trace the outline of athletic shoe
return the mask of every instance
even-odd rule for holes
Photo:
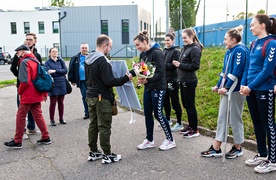
[[[164,140],[161,146],[159,146],[159,149],[164,151],[167,150],[171,149],[175,147],[176,147],[176,145],[175,141],[170,141],[166,139],[165,142]]]
[[[29,137],[25,132],[23,135],[23,140],[29,139]]]
[[[65,120],[61,119],[59,120],[60,122],[60,124],[67,124]]]
[[[198,130],[197,131],[191,130],[190,131],[182,136],[185,138],[191,138],[198,137],[200,134]]]
[[[172,126],[173,122],[170,120],[168,120],[169,125]],[[158,127],[161,127],[160,123],[159,125],[158,123]]]
[[[111,155],[103,155],[102,162],[104,164],[109,164],[113,162],[117,162],[122,159],[122,156],[121,155],[117,155],[113,153],[109,154]]]
[[[98,151],[96,152],[89,152],[88,161],[93,161],[103,158],[103,153]]]
[[[56,126],[55,121],[54,120],[50,120],[51,127],[52,126]]]
[[[185,135],[186,134],[191,130],[193,130],[188,126],[186,126],[186,128],[180,131],[180,135],[181,134]]]
[[[136,147],[140,150],[142,150],[150,148],[154,148],[155,147],[154,140],[152,141],[151,142],[146,139],[145,139],[142,144],[141,144]]]
[[[176,123],[171,129],[171,131],[175,132],[179,131],[183,129],[183,126],[177,122]]]
[[[82,118],[85,120],[85,119],[89,119],[89,115],[88,114],[84,114],[86,115]]]
[[[41,132],[35,129],[33,130],[29,130],[28,128],[27,134],[31,135],[36,134],[41,134]]]
[[[214,149],[212,144],[211,146],[208,150],[200,152],[202,153],[200,154],[204,157],[222,157],[222,153],[221,149],[217,150]]]
[[[9,148],[14,149],[22,149],[22,143],[15,143],[15,141],[13,139],[9,142],[5,142],[4,145]]]
[[[51,144],[51,142],[50,138],[49,138],[42,140],[43,139],[38,140],[37,143],[37,144],[41,145],[42,144],[46,145]]]
[[[254,172],[255,171],[259,173],[267,173],[272,171],[276,171],[276,163],[271,163],[271,161],[267,160],[264,161],[259,165],[254,168]]]
[[[258,154],[256,155],[251,159],[246,160],[245,163],[246,165],[251,166],[256,166],[262,163],[262,162],[267,160],[267,157],[260,157]]]
[[[234,159],[234,158],[242,156],[243,154],[242,148],[240,148],[240,150],[237,149],[235,145],[233,145],[231,149],[228,153],[225,154],[225,157],[228,159]]]

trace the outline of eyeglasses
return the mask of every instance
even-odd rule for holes
[[[33,41],[33,39],[26,39],[26,41]]]
[[[106,44],[108,48],[109,46],[112,51],[112,46],[110,46],[107,44]]]

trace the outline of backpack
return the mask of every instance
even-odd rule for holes
[[[270,38],[266,40],[265,41],[262,47],[262,57],[265,58],[266,54],[266,47],[269,42],[273,40],[276,40],[276,38]],[[250,51],[253,49],[255,44],[256,40],[254,40],[251,45],[250,47]],[[273,75],[276,76],[276,65],[273,72]]]
[[[44,66],[41,65],[37,60],[31,59],[32,60],[37,62],[38,64],[38,70],[36,78],[33,80],[32,81],[35,88],[40,92],[50,92],[54,86],[54,81],[51,75],[47,73],[47,72]]]

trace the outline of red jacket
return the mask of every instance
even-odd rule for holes
[[[41,92],[38,91],[34,86],[32,82],[32,80],[36,78],[37,75],[38,61],[37,62],[33,60],[32,60],[28,58],[36,59],[36,57],[31,53],[29,54],[25,54],[18,62],[19,66],[19,71],[18,78],[20,82],[20,84],[18,90],[18,94],[21,95],[20,102],[20,103],[25,104],[31,104],[39,102],[41,102],[44,100],[44,96],[47,96],[47,93]]]

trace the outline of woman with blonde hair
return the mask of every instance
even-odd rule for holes
[[[249,59],[249,50],[245,45],[241,44],[242,36],[243,26],[238,26],[227,31],[224,38],[224,43],[227,50],[224,57],[224,65],[222,71],[221,76],[216,86],[212,88],[212,91],[218,93],[221,97],[219,108],[219,113],[217,123],[217,128],[215,140],[209,149],[200,153],[204,157],[222,157],[221,145],[226,139],[225,135],[228,127],[226,118],[228,117],[227,113],[229,113],[229,121],[232,131],[234,139],[234,144],[229,152],[225,154],[225,158],[232,159],[243,155],[241,145],[244,141],[244,127],[242,117],[243,108],[245,99],[239,92],[242,77],[246,63]],[[228,103],[228,98],[229,94],[226,94],[230,88],[232,90],[231,95],[231,104]],[[235,80],[238,83],[234,83]]]

